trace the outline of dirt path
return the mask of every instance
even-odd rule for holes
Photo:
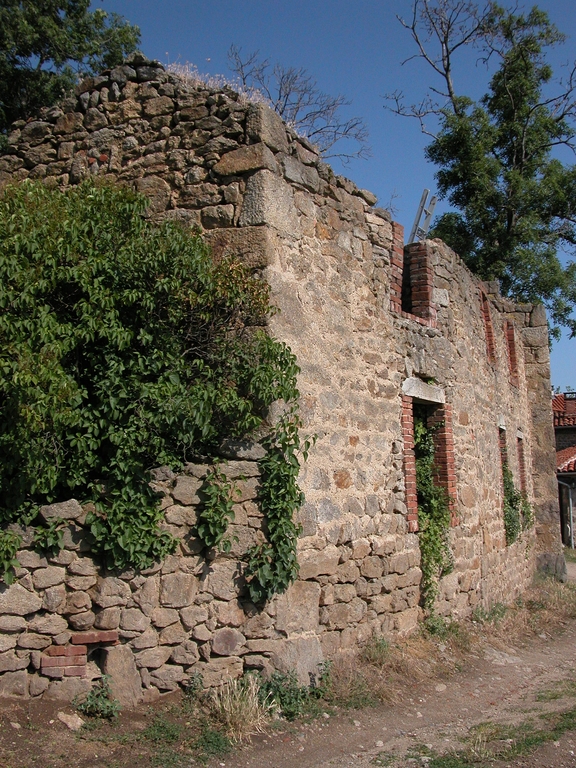
[[[404,702],[398,706],[354,712],[314,723],[306,728],[296,728],[292,734],[260,739],[257,749],[243,752],[225,762],[227,768],[342,768],[381,765],[425,765],[430,759],[427,755],[462,749],[464,740],[477,725],[488,722],[492,723],[519,724],[542,713],[569,709],[576,704],[576,687],[570,689],[571,695],[554,697],[562,692],[567,681],[576,682],[576,621],[559,638],[541,637],[529,647],[509,648],[507,652],[490,650],[482,657],[471,658],[467,669],[445,681],[421,686],[407,694]],[[533,756],[534,762],[520,761],[501,764],[524,766],[576,766],[576,735],[567,734],[558,746],[544,746],[542,750],[552,751],[554,762],[546,763],[543,756]],[[418,757],[406,758],[406,754],[418,755],[423,752],[424,761]]]
[[[446,678],[411,687],[400,704],[330,715],[326,713],[307,725],[283,723],[250,744],[208,764],[230,768],[354,768],[426,766],[430,768],[469,768],[488,756],[487,747],[498,724],[513,727],[499,734],[503,746],[542,728],[550,728],[543,715],[573,711],[567,728],[530,754],[489,763],[494,768],[576,768],[576,620],[571,620],[552,635],[545,632],[528,643],[499,650],[490,647],[467,655],[465,669]],[[175,761],[173,753],[153,753],[142,735],[159,712],[170,712],[170,698],[153,708],[123,713],[116,725],[97,724],[88,731],[73,733],[58,718],[58,712],[74,712],[59,702],[33,702],[0,701],[0,768],[62,768],[166,768],[195,765],[188,752]],[[437,756],[465,749],[477,762],[444,762]],[[182,711],[178,710],[183,729],[190,725]],[[180,706],[175,698],[173,708]]]

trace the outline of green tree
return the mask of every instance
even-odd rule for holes
[[[563,83],[554,83],[552,70],[546,60],[546,51],[565,39],[544,12],[535,7],[527,14],[508,11],[493,2],[483,7],[461,0],[416,0],[412,22],[403,24],[411,31],[420,55],[443,79],[445,88],[436,90],[420,104],[405,108],[400,94],[393,94],[395,112],[419,118],[425,132],[433,136],[425,156],[440,167],[436,175],[439,192],[457,210],[444,213],[434,224],[431,235],[441,238],[457,251],[471,269],[484,280],[500,279],[502,292],[517,301],[543,302],[547,307],[557,336],[561,324],[576,334],[576,319],[571,315],[576,303],[576,263],[563,264],[558,254],[572,248],[576,241],[576,166],[563,163],[553,154],[556,147],[576,148],[576,84],[574,68]],[[457,94],[453,79],[453,56],[457,50],[469,44],[479,48],[489,66],[497,62],[486,94],[478,101]],[[434,135],[428,130],[426,120],[431,115],[439,116],[439,129]]]
[[[90,525],[96,546],[113,565],[142,567],[171,550],[172,538],[157,528],[162,516],[148,482],[150,468],[164,464],[176,468],[194,456],[212,454],[225,436],[241,437],[257,427],[273,400],[295,400],[297,366],[289,348],[267,336],[263,328],[270,310],[267,286],[238,263],[227,259],[215,265],[200,237],[171,222],[157,226],[142,218],[147,204],[143,197],[129,191],[87,183],[64,192],[29,182],[6,189],[0,199],[0,522],[34,519],[38,505],[75,497],[96,504]]]
[[[0,0],[0,132],[4,132],[13,121],[25,118],[37,111],[39,107],[52,105],[74,86],[79,78],[119,64],[127,54],[135,50],[140,38],[140,30],[116,14],[109,14],[100,9],[89,11],[90,0]]]

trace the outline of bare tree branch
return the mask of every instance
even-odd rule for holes
[[[271,65],[269,59],[260,59],[258,50],[242,58],[242,50],[233,44],[228,52],[229,66],[239,79],[242,86],[247,92],[258,92],[264,96],[274,110],[296,131],[311,141],[325,158],[338,157],[345,161],[355,158],[365,158],[370,156],[367,127],[360,117],[346,119],[341,116],[341,108],[352,104],[342,94],[332,96],[320,90],[315,79],[302,68],[286,67],[280,64]],[[348,151],[341,149],[341,142],[347,146],[355,144],[355,149]]]

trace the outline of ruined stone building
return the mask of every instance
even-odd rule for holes
[[[75,95],[11,131],[8,153],[0,157],[0,182],[33,178],[65,188],[91,175],[134,186],[150,198],[149,216],[174,219],[203,229],[215,255],[234,253],[263,276],[280,311],[270,321],[270,332],[290,345],[301,367],[299,382],[304,429],[318,437],[299,479],[307,500],[300,510],[299,581],[259,610],[246,602],[242,588],[242,555],[259,534],[257,444],[229,454],[228,474],[242,478],[233,529],[238,538],[231,552],[207,563],[190,539],[204,466],[190,464],[178,478],[165,469],[155,473],[156,484],[165,494],[166,526],[183,540],[178,554],[144,573],[105,574],[84,549],[82,523],[86,513],[73,501],[46,512],[71,519],[65,549],[51,561],[26,548],[21,552],[17,583],[0,589],[0,691],[38,696],[50,686],[55,695],[69,695],[86,685],[97,664],[124,681],[117,694],[127,703],[173,689],[191,673],[200,671],[210,685],[252,669],[296,669],[304,681],[321,660],[358,646],[373,634],[404,635],[414,630],[420,615],[420,551],[412,420],[416,408],[439,426],[434,435],[440,480],[450,495],[453,572],[442,579],[436,609],[442,616],[465,617],[477,607],[513,600],[528,585],[537,566],[562,578],[565,568],[560,544],[546,316],[542,306],[516,305],[498,295],[498,285],[479,281],[447,246],[436,240],[404,246],[403,230],[368,192],[332,172],[313,149],[265,105],[246,102],[235,93],[180,79],[156,63],[136,57],[128,64],[81,83]],[[536,524],[507,546],[503,518],[503,460],[535,509]]]

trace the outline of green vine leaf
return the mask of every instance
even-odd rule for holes
[[[22,543],[22,537],[13,531],[7,530],[0,530],[0,578],[8,585],[14,583],[15,579],[14,569],[20,566],[20,564],[16,557],[16,554],[20,548]]]
[[[235,486],[219,468],[216,463],[208,472],[202,488],[203,503],[199,513],[196,528],[198,535],[206,548],[219,547],[225,553],[230,552],[233,541],[225,536],[229,523],[233,521],[235,516],[233,510],[234,496],[238,496],[238,490]]]
[[[534,514],[532,508],[525,495],[520,492],[515,486],[513,476],[508,463],[504,462],[502,467],[503,479],[503,513],[506,544],[509,545],[518,539],[522,532],[533,526],[534,522]]]
[[[259,503],[267,524],[267,541],[248,552],[246,576],[251,600],[256,604],[262,603],[274,595],[284,593],[298,576],[297,541],[301,529],[293,520],[294,512],[304,503],[304,495],[297,482],[300,466],[300,459],[306,460],[314,438],[308,437],[302,439],[300,435],[301,422],[297,403],[293,403],[264,443],[268,452],[259,462],[261,472]]]

